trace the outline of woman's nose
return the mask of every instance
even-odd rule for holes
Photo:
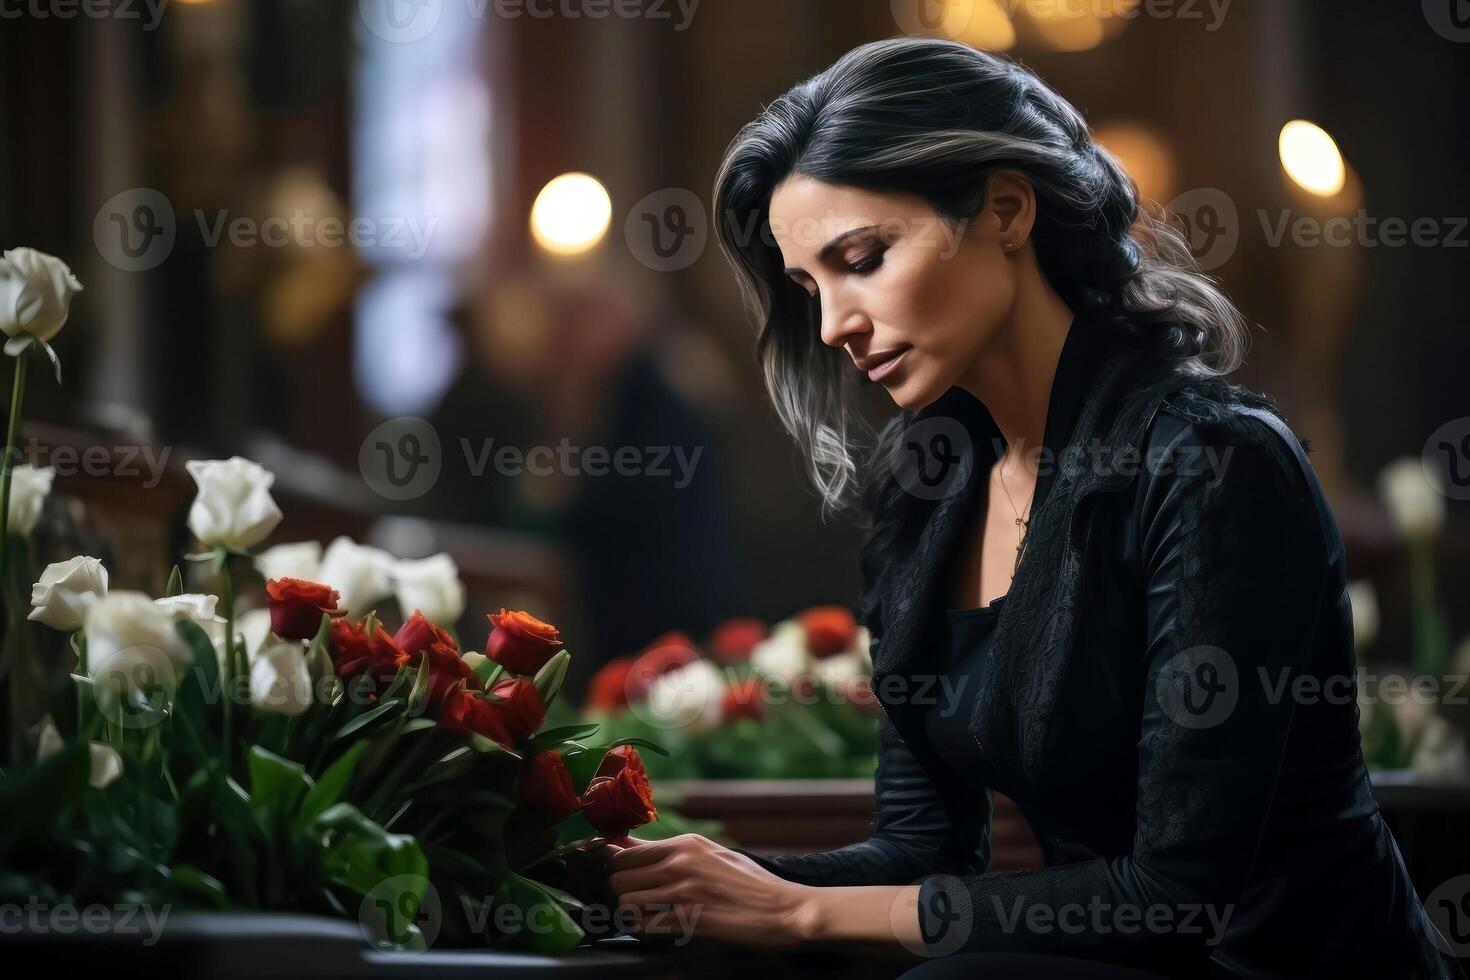
[[[855,309],[848,309],[830,314],[824,311],[820,332],[823,343],[829,346],[840,349],[846,346],[853,338],[871,331],[871,322],[864,313]]]

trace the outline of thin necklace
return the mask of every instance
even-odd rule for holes
[[[1028,516],[1023,518],[1020,511],[1015,505],[1004,479],[1004,463],[1003,459],[998,468],[998,477],[1007,500],[1015,516],[1015,525],[1029,531],[1029,509],[1032,501],[1028,500]],[[1017,552],[1021,550],[1021,545],[1017,545]]]

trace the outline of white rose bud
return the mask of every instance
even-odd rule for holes
[[[421,560],[401,560],[394,564],[392,573],[397,600],[405,619],[417,610],[434,623],[448,628],[456,623],[464,611],[466,599],[466,589],[459,577],[458,568],[452,557],[444,552]]]
[[[638,710],[646,712],[648,720],[660,727],[686,729],[692,733],[707,732],[717,727],[720,721],[726,684],[721,670],[708,660],[700,659],[657,677],[650,686],[646,701]]]
[[[283,516],[269,492],[275,476],[256,463],[237,455],[226,460],[190,460],[185,466],[198,485],[198,492],[188,514],[188,527],[204,545],[243,551],[255,546],[273,531]]]
[[[393,556],[384,550],[359,544],[344,536],[339,536],[330,543],[324,556],[317,580],[337,590],[340,596],[339,607],[346,608],[352,616],[364,615],[376,603],[392,594]]]
[[[298,641],[280,641],[268,644],[258,651],[251,664],[250,679],[251,702],[257,711],[297,717],[307,711],[312,703],[312,686],[302,646]]]
[[[788,683],[809,670],[809,659],[804,628],[796,620],[788,620],[777,623],[770,635],[753,649],[750,661],[753,667],[771,678]]]
[[[47,342],[58,333],[66,323],[73,297],[84,288],[65,263],[54,257],[29,248],[20,248],[4,252],[0,262],[0,329],[10,338],[5,345],[5,353],[14,355],[32,338]]]
[[[1393,525],[1402,537],[1413,540],[1431,538],[1439,532],[1445,520],[1445,496],[1438,482],[1438,477],[1431,477],[1418,457],[1402,457],[1385,466],[1378,478],[1379,488]]]
[[[102,789],[122,775],[123,765],[121,757],[115,748],[104,743],[94,741],[89,743],[90,763],[89,782],[94,788]],[[64,750],[65,743],[51,718],[47,716],[43,722],[37,746],[37,762],[43,761]]]
[[[256,568],[265,580],[291,578],[309,581],[318,581],[322,559],[322,545],[316,540],[279,544],[260,552],[255,559]]]
[[[60,631],[74,631],[82,628],[86,610],[96,599],[108,593],[108,572],[99,559],[87,556],[77,556],[66,561],[49,564],[43,571],[38,581],[33,584],[31,601],[33,608],[28,618]]]
[[[140,591],[113,591],[93,602],[87,611],[84,622],[90,673],[96,683],[120,689],[159,685],[171,691],[191,661],[190,650],[176,631],[174,615]]]
[[[218,601],[218,596],[203,594],[182,594],[174,596],[160,598],[153,601],[164,610],[176,621],[187,620],[195,623],[204,631],[218,652],[222,654],[226,621],[224,617],[217,615],[216,608]]]
[[[51,490],[55,472],[53,467],[38,468],[27,464],[22,464],[13,469],[8,515],[8,533],[29,536],[39,519],[45,501]]]

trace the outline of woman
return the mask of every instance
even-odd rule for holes
[[[933,957],[914,976],[1281,976],[1464,977],[1416,898],[1398,848],[1378,812],[1358,743],[1352,636],[1341,539],[1301,445],[1265,400],[1223,381],[1246,347],[1243,318],[1194,265],[1177,234],[1140,210],[1136,188],[1068,103],[1022,67],[954,42],[899,38],[860,47],[773,103],[732,142],[716,182],[719,236],[761,325],[759,353],[774,402],[828,505],[843,509],[856,494],[873,516],[864,556],[864,620],[873,635],[874,691],[884,710],[874,837],[834,852],[763,859],[692,835],[613,851],[610,883],[622,902],[641,907],[688,906],[698,935],[766,944],[838,939],[900,945]],[[991,791],[1014,798],[1042,842],[1047,868],[987,874]],[[882,432],[864,473],[854,453],[863,431],[851,390],[866,374],[903,410]]]

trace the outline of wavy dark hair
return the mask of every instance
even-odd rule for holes
[[[783,94],[740,130],[726,151],[714,185],[714,222],[720,245],[736,271],[748,311],[759,328],[757,353],[777,414],[796,441],[826,510],[844,510],[862,497],[859,449],[873,434],[855,403],[856,373],[845,369],[844,356],[819,339],[820,303],[788,278],[769,227],[769,204],[775,187],[792,174],[875,191],[917,193],[952,227],[973,218],[984,205],[988,174],[1001,167],[1024,173],[1038,199],[1032,239],[1044,276],[1075,313],[1123,328],[1190,373],[1221,376],[1237,368],[1248,339],[1244,317],[1197,264],[1183,236],[1158,213],[1141,207],[1137,187],[1112,155],[1094,141],[1082,114],[1032,72],[1005,58],[949,40],[904,37],[865,44]]]

